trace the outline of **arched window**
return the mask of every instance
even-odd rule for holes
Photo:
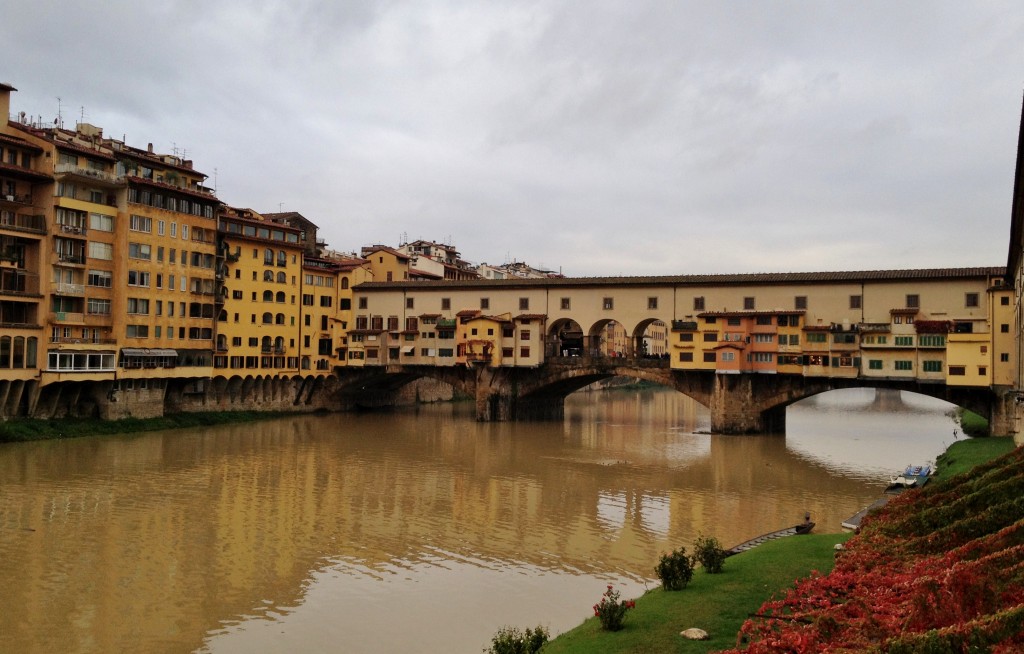
[[[275,319],[276,324],[280,325],[284,325],[285,323],[285,316],[283,313],[280,313],[276,314],[276,321]]]
[[[274,261],[274,253],[272,249],[266,248],[264,255],[264,263],[267,265],[273,265]]]
[[[263,294],[263,301],[266,302],[272,302],[274,299],[274,295],[272,291],[268,290],[266,290]]]
[[[303,357],[301,363],[301,368],[304,370],[309,370],[311,367],[310,361],[308,357]]]
[[[283,250],[278,252],[277,261],[278,266],[287,266],[287,253]]]
[[[265,324],[273,324],[273,316],[271,313],[267,312],[262,315],[262,323]]]
[[[13,347],[12,354],[13,354],[11,366],[13,368],[24,368],[24,357],[25,339],[21,336],[16,336],[13,341]]]
[[[228,319],[228,312],[224,309],[222,309],[218,317],[218,321],[222,322],[226,322]]]
[[[279,336],[275,338],[274,344],[275,348],[282,349],[283,349],[284,345],[284,341],[283,337]]]
[[[222,351],[227,350],[227,337],[223,334],[219,334],[217,337],[217,349]]]
[[[277,303],[285,303],[286,301],[286,294],[282,291],[281,291],[276,294],[276,298],[275,298]]]
[[[341,283],[341,288],[344,289],[348,289],[349,287],[349,280],[347,277],[343,277]]]
[[[273,282],[274,280],[274,275],[272,270],[266,270],[263,275],[263,281],[268,282]]]
[[[269,352],[272,345],[271,337],[265,335],[261,340],[261,347],[264,352]]]
[[[285,272],[281,271],[280,270],[277,274],[277,283],[287,283],[287,276]]]

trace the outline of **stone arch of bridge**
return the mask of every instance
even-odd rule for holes
[[[549,325],[546,340],[546,357],[576,357],[583,356],[586,351],[586,336],[578,322],[570,318],[562,318],[554,321]]]
[[[640,321],[635,325],[630,333],[633,350],[633,352],[640,356],[648,354],[645,350],[644,343],[644,339],[649,328],[656,323],[660,322],[667,325],[664,320],[654,317],[649,317]]]

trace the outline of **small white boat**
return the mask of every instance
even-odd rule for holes
[[[890,488],[922,486],[926,483],[933,472],[932,467],[927,464],[922,466],[908,465],[902,473],[890,477]]]

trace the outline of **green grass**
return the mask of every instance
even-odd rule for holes
[[[834,564],[834,545],[847,539],[849,534],[826,534],[790,537],[768,542],[750,551],[728,558],[721,574],[711,575],[698,568],[689,586],[681,591],[669,592],[657,587],[636,600],[636,608],[628,612],[623,631],[603,632],[596,617],[592,617],[576,628],[559,636],[543,648],[544,654],[561,653],[591,654],[598,651],[603,654],[630,653],[641,654],[711,652],[736,646],[736,636],[744,620],[781,589],[790,588],[796,579],[806,576],[814,569],[826,574]],[[709,632],[709,641],[688,641],[678,634],[689,627],[697,627]]]
[[[1015,445],[1012,437],[987,437],[985,438],[971,438],[954,442],[949,447],[936,461],[937,471],[935,479],[946,479],[969,470],[975,466],[992,460],[1001,456],[1014,449]]]
[[[0,443],[69,438],[88,436],[117,434],[256,421],[291,415],[285,412],[228,411],[220,412],[176,413],[161,417],[144,419],[134,418],[107,421],[94,418],[69,418],[49,420],[29,419],[14,419],[0,423]]]
[[[989,436],[989,424],[988,420],[978,414],[962,408],[957,410],[957,417],[960,423],[962,431],[969,436],[976,437]]]

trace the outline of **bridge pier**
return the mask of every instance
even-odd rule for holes
[[[711,432],[723,434],[779,433],[785,432],[785,405],[762,409],[758,394],[755,390],[755,375],[715,375],[709,405],[711,421]]]

